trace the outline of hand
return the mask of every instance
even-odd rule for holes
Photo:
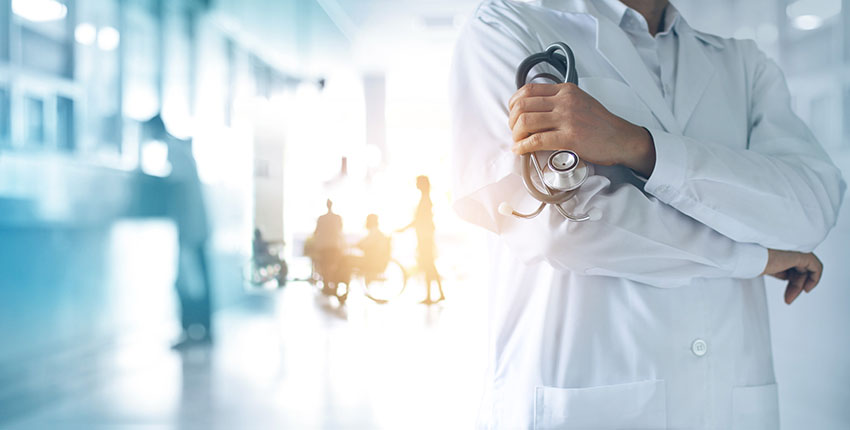
[[[785,302],[790,305],[804,290],[807,294],[813,290],[820,280],[823,270],[823,263],[812,253],[805,253],[768,249],[768,262],[763,274],[788,281],[785,293]]]
[[[514,146],[513,151],[520,154],[542,150],[574,150],[583,160],[600,165],[623,165],[649,177],[655,165],[655,150],[652,138],[648,131],[611,113],[599,102],[574,84],[561,84],[527,84],[517,91],[509,101],[509,126],[513,133]]]

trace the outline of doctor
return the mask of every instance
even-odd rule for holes
[[[839,171],[790,107],[788,90],[780,69],[750,42],[721,38],[694,30],[667,0],[542,0],[536,1],[484,0],[457,42],[452,77],[456,212],[493,233],[488,386],[479,421],[483,428],[597,428],[778,429],[777,385],[774,378],[763,274],[787,279],[786,303],[816,287],[823,267],[811,251],[825,238],[835,221],[845,187]],[[581,214],[597,207],[602,220],[574,224],[550,208],[533,221],[499,215],[497,208],[504,200],[526,213],[538,205],[522,188],[517,153],[571,148],[596,168],[567,209]],[[525,57],[559,40],[570,45],[576,56],[580,85],[529,84],[516,92],[514,70]]]

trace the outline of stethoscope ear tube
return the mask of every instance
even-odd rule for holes
[[[566,76],[566,79],[562,81],[551,74],[547,73],[542,73],[534,77],[545,77],[559,83],[566,82],[578,85],[578,79],[574,55],[571,49],[565,43],[557,42],[549,46],[546,51],[534,54],[522,61],[518,67],[515,78],[515,82],[517,89],[522,88],[528,81],[528,74],[537,65],[545,62],[555,68],[561,76]],[[565,54],[558,53],[559,50],[564,52]]]

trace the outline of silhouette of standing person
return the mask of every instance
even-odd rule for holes
[[[420,303],[430,305],[445,300],[440,278],[434,262],[435,256],[434,234],[435,228],[433,220],[432,205],[430,197],[430,182],[427,176],[417,176],[416,185],[422,196],[421,197],[413,221],[405,227],[397,231],[401,232],[414,227],[417,237],[417,264],[424,273],[426,280],[426,299]],[[436,281],[441,297],[436,301],[431,300],[431,283]]]
[[[167,178],[170,193],[167,205],[169,216],[174,220],[178,230],[178,267],[175,285],[179,302],[182,332],[180,339],[173,347],[178,350],[197,345],[205,345],[211,341],[211,298],[212,282],[208,259],[207,247],[210,234],[210,227],[202,193],[202,185],[198,175],[197,167],[192,151],[192,141],[178,138],[169,133],[160,115],[156,114],[150,119],[142,123],[142,137],[148,141],[157,140],[166,143],[168,150],[168,160],[171,166],[171,172]]]
[[[330,293],[336,293],[336,284],[345,280],[342,275],[343,269],[343,261],[344,241],[342,233],[343,227],[342,217],[333,212],[333,203],[329,198],[326,202],[327,212],[318,218],[317,223],[311,242],[310,253],[317,267],[318,272],[323,276],[323,292]]]

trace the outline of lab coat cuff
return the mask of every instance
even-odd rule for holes
[[[686,150],[681,137],[656,129],[648,128],[654,142],[656,154],[656,161],[654,169],[644,186],[644,190],[667,203],[673,200],[676,193],[684,183],[687,169]]]
[[[766,267],[768,259],[768,253],[767,249],[759,245],[753,244],[740,244],[741,250],[737,259],[737,264],[732,276],[733,278],[744,279],[756,278],[761,275]]]

